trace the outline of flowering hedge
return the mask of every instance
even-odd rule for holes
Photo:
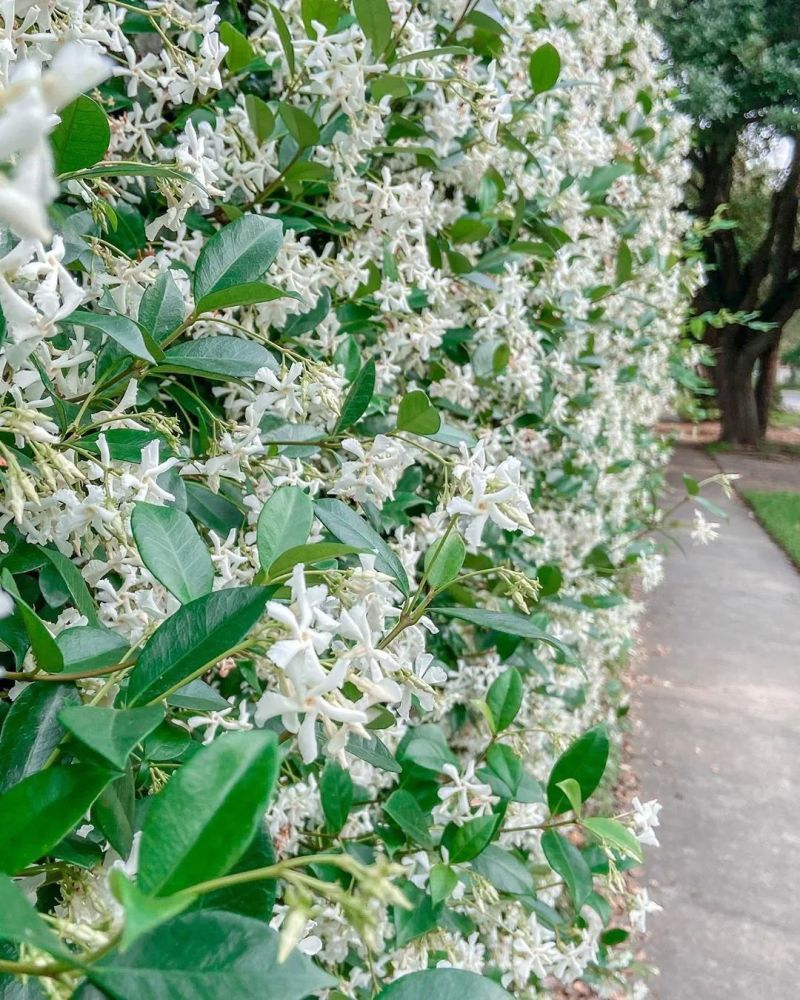
[[[0,737],[0,974],[23,976],[27,996],[302,998],[309,995],[397,998],[530,996],[582,976],[604,991],[621,990],[632,956],[624,941],[654,905],[621,876],[655,840],[656,805],[614,818],[608,796],[598,798],[623,698],[617,672],[631,641],[637,607],[625,596],[632,573],[655,580],[659,561],[645,539],[662,452],[652,428],[669,392],[668,366],[689,274],[679,259],[685,125],[670,105],[654,38],[636,21],[632,0],[310,0],[224,5],[118,0],[7,9],[3,55],[0,304],[5,321],[0,419],[4,721]]]

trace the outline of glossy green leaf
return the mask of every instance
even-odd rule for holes
[[[55,174],[61,174],[78,170],[92,166],[103,158],[109,145],[111,136],[108,118],[100,105],[90,97],[82,95],[59,112],[60,122],[50,134],[50,140],[53,152]]]
[[[225,288],[212,292],[200,299],[195,308],[197,313],[207,313],[222,309],[268,302],[285,297],[299,298],[299,296],[264,282],[254,281]]]
[[[492,980],[464,970],[448,968],[435,968],[405,975],[392,982],[379,993],[376,1000],[512,1000],[512,995]]]
[[[277,879],[259,879],[225,887],[202,895],[195,901],[194,908],[217,910],[225,910],[265,921],[270,920],[278,889]],[[275,863],[275,855],[269,833],[267,820],[263,819],[252,842],[231,869],[229,874],[252,871],[270,866]]]
[[[127,951],[106,956],[88,970],[89,979],[116,1000],[218,1000],[223,997],[239,1000],[300,1000],[335,985],[336,981],[299,952],[293,951],[283,963],[278,962],[278,934],[262,922],[232,913],[202,910],[179,915],[139,938]]]
[[[269,350],[258,342],[226,335],[204,337],[179,343],[166,351],[163,362],[154,370],[154,374],[162,373],[180,373],[200,376],[215,380],[254,378],[261,368],[277,370],[277,363]]]
[[[375,363],[370,359],[362,367],[351,384],[344,400],[336,427],[337,433],[347,429],[359,420],[369,406],[374,392],[376,376]]]
[[[341,501],[332,499],[322,499],[315,502],[314,511],[317,517],[334,537],[346,544],[374,553],[377,557],[375,565],[378,570],[391,576],[404,596],[411,594],[407,575],[399,559],[378,534],[362,517]]]
[[[516,717],[521,706],[524,688],[521,676],[516,668],[511,667],[498,676],[488,689],[486,701],[492,720],[492,726],[493,732],[498,733],[508,728]]]
[[[46,625],[33,609],[22,599],[13,578],[5,568],[2,572],[3,587],[14,597],[16,611],[27,635],[29,643],[38,667],[48,672],[53,673],[62,671],[64,664],[63,657],[60,650]]]
[[[434,590],[439,590],[445,588],[457,578],[463,566],[466,555],[466,547],[458,532],[452,529],[444,539],[434,542],[425,553],[424,564],[428,585]]]
[[[445,764],[458,765],[458,759],[449,748],[444,734],[441,728],[435,724],[425,723],[411,728],[401,741],[396,753],[397,760],[403,764],[411,764],[429,771],[441,772]]]
[[[571,650],[566,644],[532,624],[529,619],[517,613],[470,608],[448,608],[432,607],[431,613],[461,620],[479,627],[510,635],[544,642],[560,652],[569,660],[572,656]]]
[[[129,763],[127,770],[103,789],[92,807],[92,821],[102,832],[116,852],[124,859],[128,858],[132,850],[135,824],[135,784],[133,766]]]
[[[301,563],[307,566],[336,559],[342,556],[356,554],[363,551],[350,546],[339,543],[321,542],[290,547],[274,560],[269,568],[269,579],[273,580],[288,573],[296,564]]]
[[[121,346],[130,355],[155,364],[164,358],[163,352],[154,339],[142,327],[126,316],[114,314],[95,313],[82,310],[77,310],[69,315],[65,321],[72,324],[99,331]]]
[[[11,941],[17,944],[30,946],[62,959],[70,959],[68,950],[36,911],[18,886],[4,875],[0,875],[0,940]]]
[[[149,570],[183,605],[210,592],[213,584],[214,572],[212,560],[207,548],[188,515],[174,507],[159,506],[139,501],[135,504],[131,517],[131,530],[142,560]]]
[[[556,84],[559,78],[561,69],[561,60],[558,50],[549,42],[538,47],[530,58],[529,71],[531,85],[535,94],[542,93],[552,89]]]
[[[133,706],[155,701],[179,688],[229,654],[244,638],[263,613],[268,591],[259,587],[239,587],[219,590],[184,605],[162,623],[145,644],[130,677],[127,693],[127,704]]]
[[[386,0],[353,0],[354,11],[359,24],[365,36],[370,43],[373,55],[377,57],[381,55],[388,46],[392,38],[393,24],[390,10]]]
[[[437,863],[431,867],[429,878],[429,889],[432,902],[434,906],[447,900],[458,883],[458,875],[450,866],[442,863]]]
[[[320,777],[319,784],[322,808],[326,821],[326,829],[333,834],[338,834],[346,823],[353,799],[353,783],[349,773],[336,762],[329,760],[325,765]]]
[[[576,910],[580,909],[592,891],[592,872],[578,849],[554,829],[545,830],[541,839],[541,846],[550,867],[563,879]]]
[[[486,778],[491,786],[494,793],[505,799],[517,800],[517,794],[524,775],[524,768],[522,762],[513,751],[511,747],[501,743],[494,743],[486,752],[487,773]]]
[[[232,73],[238,73],[254,60],[255,54],[247,37],[243,34],[230,22],[222,21],[219,25],[218,29],[220,40],[229,48],[224,57],[226,68]]]
[[[314,39],[317,37],[312,21],[323,25],[326,31],[330,32],[334,29],[344,12],[343,3],[339,0],[301,0],[300,6],[303,23],[310,38]]]
[[[312,527],[314,512],[314,506],[310,496],[298,487],[289,485],[277,488],[271,495],[263,506],[258,518],[256,538],[260,564],[264,571],[268,572],[277,558],[288,550],[304,545]]]
[[[557,760],[548,779],[547,792],[549,807],[552,815],[557,815],[572,808],[568,797],[558,785],[565,779],[572,778],[578,783],[582,802],[586,802],[600,783],[608,760],[609,744],[607,732],[602,724],[584,734],[570,745]]]
[[[224,227],[205,243],[198,259],[193,282],[195,301],[199,302],[212,293],[257,281],[262,277],[274,260],[282,243],[283,235],[282,225],[279,221],[250,213]]]
[[[146,288],[139,305],[138,322],[155,340],[160,340],[173,331],[183,322],[186,311],[186,303],[171,272],[168,270],[161,273],[155,281]]]
[[[281,101],[278,106],[279,114],[288,131],[301,149],[308,148],[318,144],[321,139],[320,127],[306,113],[299,108]]]
[[[263,143],[269,138],[275,128],[275,117],[268,105],[256,95],[248,94],[245,98],[245,107],[251,128],[258,142]]]
[[[180,894],[164,898],[156,897],[143,893],[134,882],[130,881],[121,869],[112,869],[109,876],[110,887],[115,898],[122,906],[124,913],[124,922],[119,948],[124,952],[140,937],[188,908],[195,898],[188,894]]]
[[[643,860],[642,848],[638,840],[630,830],[617,820],[599,817],[584,818],[581,822],[582,826],[600,840],[640,862]]]
[[[225,735],[204,748],[178,770],[150,805],[143,828],[138,873],[138,885],[146,894],[167,895],[225,874],[238,860],[253,840],[270,799],[279,768],[276,734],[263,730]]]
[[[431,816],[423,811],[414,795],[408,790],[401,788],[393,792],[383,805],[383,811],[406,835],[410,841],[427,849],[433,849],[433,841],[430,831],[432,820]]]
[[[90,754],[90,763],[98,763],[102,766],[109,766],[117,770],[124,770],[129,756],[138,744],[162,722],[165,711],[159,706],[152,706],[121,710],[90,705],[66,706],[59,712],[58,719],[61,724]]]
[[[490,843],[498,828],[500,817],[496,815],[487,815],[473,818],[460,825],[451,822],[446,826],[442,836],[441,847],[447,851],[447,861],[452,864],[467,862],[478,856]]]
[[[405,395],[401,400],[398,408],[397,421],[397,430],[424,436],[436,434],[441,429],[441,419],[439,413],[430,401],[426,393],[421,390],[413,390]]]
[[[98,623],[97,610],[84,579],[79,569],[67,556],[55,549],[43,548],[42,552],[56,570],[66,586],[74,605],[80,613],[86,617],[90,626]]]
[[[472,866],[476,872],[486,879],[500,892],[516,895],[533,895],[533,880],[531,872],[512,852],[490,843],[474,860]]]
[[[294,76],[296,69],[296,61],[294,52],[292,35],[280,10],[275,4],[268,4],[272,13],[276,29],[287,64],[290,75]]]
[[[59,711],[69,705],[79,703],[80,699],[74,685],[65,684],[31,683],[19,695],[12,704],[0,731],[0,791],[4,791],[24,778],[38,771],[43,767],[62,738],[65,731],[58,720]]]
[[[30,775],[0,795],[0,871],[12,876],[45,854],[75,828],[102,790],[114,777],[113,772],[82,765],[54,765]]]
[[[59,633],[55,640],[63,658],[65,673],[75,673],[91,670],[96,670],[122,662],[129,648],[127,643],[117,634],[101,626],[73,626]]]

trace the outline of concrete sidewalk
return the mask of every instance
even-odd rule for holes
[[[800,996],[800,619],[800,578],[780,549],[764,533],[741,500],[719,500],[715,489],[711,498],[725,508],[731,519],[721,527],[721,538],[707,548],[693,547],[686,537],[685,554],[674,548],[668,557],[665,582],[652,594],[644,636],[647,653],[635,705],[634,764],[641,778],[641,799],[657,798],[662,802],[661,849],[647,849],[646,884],[665,912],[651,916],[646,957],[662,971],[651,987],[657,1000],[788,1000]],[[679,481],[682,471],[703,479],[719,470],[701,450],[678,448],[671,467]]]

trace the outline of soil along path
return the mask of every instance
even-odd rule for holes
[[[729,516],[718,540],[707,547],[694,547],[685,534],[685,554],[675,548],[668,556],[665,581],[652,596],[644,638],[647,654],[635,707],[634,764],[641,776],[641,799],[658,798],[663,805],[658,833],[662,848],[648,851],[646,878],[650,894],[665,910],[649,919],[648,959],[662,972],[652,983],[656,1000],[783,998],[796,996],[800,953],[800,878],[797,859],[800,855],[800,578],[780,549],[767,537],[740,498],[718,501]],[[672,464],[677,481],[683,471],[700,478],[714,474],[719,468],[702,451],[680,447]]]

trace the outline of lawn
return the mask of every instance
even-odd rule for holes
[[[743,496],[752,507],[759,521],[776,542],[783,548],[798,568],[800,568],[800,493],[773,491],[746,491]]]

